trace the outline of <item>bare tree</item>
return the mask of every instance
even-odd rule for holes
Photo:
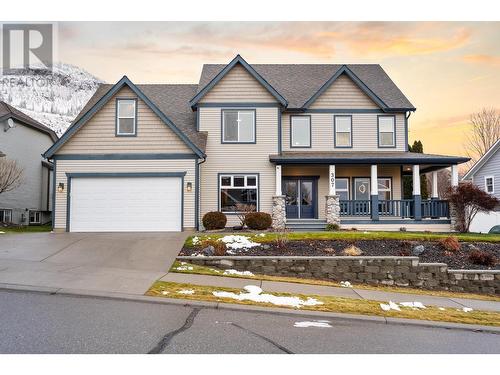
[[[10,160],[3,157],[0,160],[0,194],[6,192],[11,191],[19,187],[22,183],[23,169],[17,164],[15,160]]]
[[[469,122],[471,126],[470,132],[466,137],[465,147],[468,155],[472,160],[470,162],[475,162],[487,152],[496,141],[500,139],[500,111],[493,108],[483,108],[480,112],[474,113],[470,116]]]

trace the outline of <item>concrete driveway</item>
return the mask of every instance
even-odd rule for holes
[[[97,290],[105,292],[144,293],[151,283],[166,274],[189,233],[185,232],[165,232],[159,233],[34,233],[0,235],[0,283],[59,288]]]

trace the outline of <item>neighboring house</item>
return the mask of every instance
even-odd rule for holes
[[[117,84],[101,86],[65,134],[44,155],[55,163],[55,229],[70,231],[167,231],[201,227],[201,219],[206,212],[220,210],[228,215],[228,226],[237,225],[236,203],[252,205],[258,210],[273,214],[274,225],[303,229],[325,228],[327,222],[339,222],[345,228],[398,230],[402,227],[412,230],[450,231],[448,203],[437,199],[437,184],[433,186],[433,200],[422,201],[420,195],[420,174],[452,167],[452,184],[458,184],[457,166],[468,158],[408,153],[408,117],[415,109],[379,65],[251,65],[238,55],[228,65],[204,65],[198,85],[136,85],[124,76]],[[414,197],[410,200],[402,200],[402,177],[405,173],[414,175]]]
[[[52,130],[4,102],[0,102],[0,149],[7,159],[16,160],[18,165],[23,169],[22,182],[20,186],[13,190],[0,194],[0,222],[27,225],[38,225],[50,222],[52,207],[51,201],[52,191],[51,183],[52,179],[52,164],[44,160],[42,154],[59,139]]]
[[[500,199],[500,140],[498,140],[471,168],[462,179],[466,181],[469,180],[483,190],[490,194],[491,194]],[[471,224],[470,231],[475,232],[487,233],[494,225],[500,225],[500,206],[497,206],[495,210],[489,213],[478,213]]]

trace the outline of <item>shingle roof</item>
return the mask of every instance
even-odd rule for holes
[[[11,118],[13,118],[20,122],[21,122],[30,127],[40,131],[47,134],[51,137],[54,142],[56,142],[58,138],[55,132],[51,129],[37,121],[5,102],[0,101],[0,120]]]
[[[287,100],[289,108],[302,108],[307,101],[340,69],[345,65],[339,64],[250,64],[256,71]],[[347,67],[376,95],[390,108],[399,109],[411,109],[415,108],[389,77],[379,64],[346,64]],[[201,91],[226,65],[222,64],[204,64],[196,93]]]
[[[189,101],[195,94],[198,85],[188,84],[135,84],[163,113],[166,116],[190,139],[200,150],[205,151],[207,136],[206,132],[198,132],[196,129],[196,114],[189,105]],[[108,84],[102,84],[99,87],[86,105],[75,119],[72,125],[83,117],[114,85]]]
[[[316,163],[359,164],[366,164],[372,162],[381,162],[389,164],[398,164],[411,163],[441,165],[447,165],[463,163],[471,159],[464,157],[417,153],[402,151],[389,151],[365,152],[361,151],[351,152],[313,152],[315,151],[301,152],[290,151],[275,155],[269,155],[270,161],[284,164],[303,163]]]

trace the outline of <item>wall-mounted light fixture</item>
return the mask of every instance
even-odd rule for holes
[[[60,193],[64,192],[64,183],[59,183],[58,185],[57,192]]]
[[[186,187],[187,192],[191,192],[192,190],[192,184],[191,182],[187,182]]]

